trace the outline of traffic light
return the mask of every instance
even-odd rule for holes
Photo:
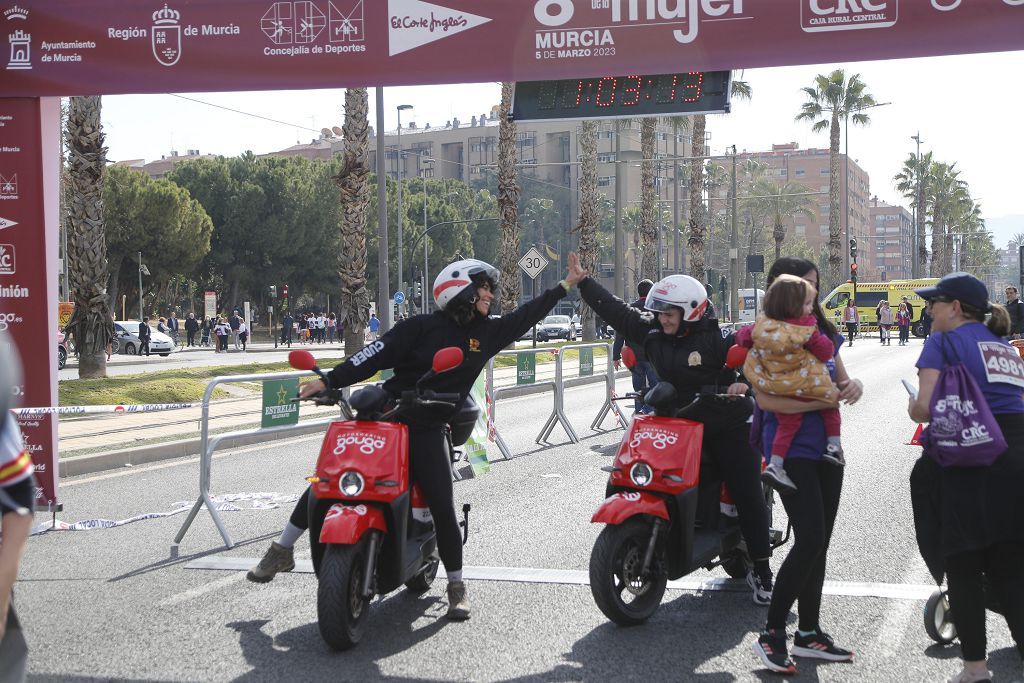
[[[850,238],[850,254],[851,260],[856,261],[857,255],[857,242],[855,238]]]
[[[857,276],[858,264],[855,262],[850,264],[850,280],[856,284]]]
[[[276,285],[270,285],[269,287],[269,291],[271,299],[276,299],[277,297],[277,290]]]
[[[282,293],[284,298],[287,299],[289,294],[288,290],[288,286],[289,285],[285,284],[282,289]]]
[[[413,284],[413,299],[417,300],[421,299],[422,295],[422,285],[420,280],[416,280]]]

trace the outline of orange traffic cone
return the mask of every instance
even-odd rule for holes
[[[913,435],[911,440],[904,445],[922,446],[920,439],[923,429],[923,424],[918,424],[918,425]]]

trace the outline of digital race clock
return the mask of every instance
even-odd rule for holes
[[[687,114],[727,113],[730,109],[730,89],[731,71],[694,71],[670,74],[652,75],[609,76],[580,79],[516,82],[512,114],[513,121],[643,117]]]

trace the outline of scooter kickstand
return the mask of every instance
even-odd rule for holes
[[[463,546],[468,542],[469,528],[468,519],[471,508],[471,504],[465,503],[462,508],[464,519],[459,524],[463,529]]]

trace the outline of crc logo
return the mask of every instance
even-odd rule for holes
[[[325,516],[325,522],[340,515],[353,514],[360,516],[365,516],[368,510],[365,505],[350,506],[341,504],[335,504],[330,508]]]
[[[630,447],[635,449],[640,446],[643,441],[651,441],[651,445],[658,450],[664,450],[667,446],[677,444],[678,438],[676,435],[661,431],[652,431],[644,430],[634,434],[630,442]]]
[[[0,313],[0,332],[7,331],[11,325],[23,322],[23,318],[13,313]]]
[[[334,455],[341,455],[345,453],[348,446],[356,446],[361,453],[365,455],[371,455],[383,448],[386,443],[385,438],[379,435],[358,433],[352,433],[338,436],[334,450]]]
[[[898,0],[801,0],[801,27],[804,32],[821,32],[892,27],[898,19]]]
[[[0,244],[0,275],[13,275],[16,273],[15,250],[14,246],[10,244]]]

